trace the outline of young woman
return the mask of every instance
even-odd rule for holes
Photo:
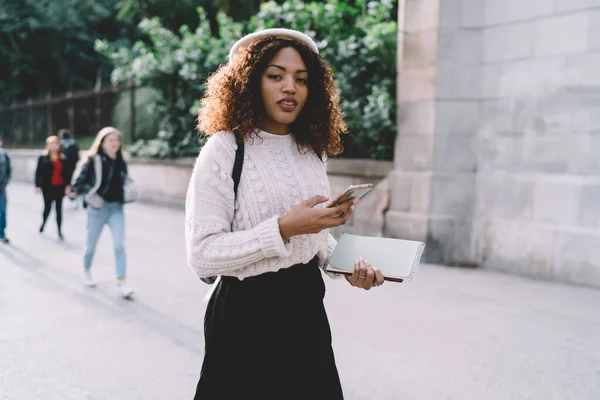
[[[83,195],[87,216],[87,238],[84,259],[84,284],[90,287],[96,286],[91,273],[92,261],[97,244],[104,225],[108,225],[112,234],[116,263],[117,286],[120,294],[123,298],[130,298],[134,291],[125,284],[126,270],[126,259],[124,243],[125,239],[125,223],[123,205],[126,199],[125,186],[128,179],[127,165],[122,155],[121,149],[122,135],[116,128],[106,127],[99,131],[93,144],[86,155],[82,160],[82,164],[73,184],[73,190],[76,195]]]
[[[61,228],[62,224],[62,203],[64,196],[69,194],[71,189],[69,185],[73,172],[72,168],[62,153],[59,136],[51,136],[46,139],[45,149],[44,154],[39,157],[35,175],[35,179],[36,193],[43,193],[44,206],[42,223],[39,229],[40,234],[43,232],[54,201],[56,212],[56,217],[59,239],[64,239]]]
[[[346,223],[353,211],[353,201],[334,208],[325,208],[330,190],[323,158],[342,151],[339,134],[346,129],[338,103],[332,72],[320,57],[315,43],[301,32],[271,28],[245,37],[232,46],[229,62],[209,78],[199,117],[199,130],[210,135],[198,157],[190,182],[186,204],[186,238],[188,264],[200,278],[219,276],[205,314],[205,356],[194,399],[342,399],[343,395],[331,343],[331,333],[323,302],[325,286],[320,272],[337,243],[327,229]],[[384,282],[381,273],[363,261],[355,263],[355,274],[347,280],[354,286],[367,289]],[[244,147],[243,167],[236,193],[232,175],[238,144]]]

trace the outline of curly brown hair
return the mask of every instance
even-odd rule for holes
[[[324,154],[333,155],[339,154],[343,151],[340,134],[348,131],[340,108],[332,69],[327,66],[321,57],[304,44],[296,40],[271,37],[266,37],[245,48],[241,48],[229,63],[223,65],[207,79],[206,90],[198,117],[198,130],[208,135],[223,131],[231,131],[239,138],[247,138],[260,127],[265,115],[260,85],[262,75],[270,62],[282,48],[291,47],[298,51],[308,70],[308,99],[300,114],[291,126],[291,131],[299,148],[310,148],[320,156]]]

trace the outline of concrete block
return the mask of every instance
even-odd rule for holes
[[[528,58],[532,55],[533,39],[533,31],[534,25],[530,22],[514,24],[485,29],[483,32],[483,53],[482,60],[486,63]]]
[[[437,99],[442,100],[469,100],[480,99],[481,69],[480,65],[463,65],[452,62],[445,62],[439,61],[437,69],[436,89]]]
[[[519,147],[520,138],[500,137],[496,138],[492,135],[486,135],[486,137],[477,137],[477,159],[476,163],[477,173],[484,174],[488,174],[496,172],[501,173],[507,173],[513,171],[515,165],[514,161],[518,162],[520,158],[517,154],[509,151]]]
[[[132,176],[135,180],[140,193],[140,201],[180,208],[184,206],[185,198],[195,158],[185,158],[174,160],[160,160],[145,158],[131,158],[125,154]],[[333,159],[328,161],[328,176],[330,183],[332,196],[340,193],[352,184],[371,182],[377,185],[392,169],[392,162],[383,162],[371,160],[347,160]],[[13,180],[23,182],[32,182],[40,150],[9,149],[13,164]],[[409,205],[409,194],[407,190],[406,195],[406,210]],[[382,190],[378,185],[376,191]]]
[[[472,29],[478,29],[484,27],[485,23],[485,10],[487,6],[486,2],[480,1],[476,1],[472,2],[461,2],[461,24],[463,28]],[[455,0],[444,0],[450,4],[455,3]]]
[[[373,191],[356,205],[352,217],[353,221],[352,226],[352,232],[359,235],[381,237],[383,234],[383,229],[385,221],[385,211],[389,208],[390,194],[389,180],[386,178],[377,184]]]
[[[600,0],[556,0],[556,12],[558,13],[576,11],[583,10],[596,7],[600,7]]]
[[[379,180],[385,177],[393,168],[393,163],[390,161],[382,161],[367,159],[345,159],[334,158],[327,160],[327,173],[330,175],[342,175],[375,180]]]
[[[600,10],[596,9],[594,11],[590,10],[588,15],[590,19],[590,30],[588,40],[589,50],[600,50]]]
[[[407,102],[429,101],[435,99],[435,91],[436,67],[419,68],[409,68],[401,69],[398,76],[398,84],[397,88],[398,92],[398,102],[402,103]]]
[[[495,63],[497,64],[487,64],[481,65],[480,80],[480,97],[483,99],[495,99],[499,97],[499,91],[500,79],[502,75],[502,64]]]
[[[477,258],[477,253],[474,246],[473,222],[473,218],[462,218],[464,219],[455,220],[453,226],[453,232],[451,238],[452,245],[449,250],[445,255],[447,261],[450,265],[465,266],[478,266],[481,264],[481,260]]]
[[[554,275],[555,279],[576,284],[598,287],[600,287],[600,245],[600,232],[596,231],[578,231],[562,230],[556,233],[556,240],[553,248],[554,262]]]
[[[399,82],[399,75],[401,70],[403,66],[404,48],[404,41],[406,36],[406,32],[404,30],[404,12],[402,6],[400,6],[398,19],[397,24],[397,38],[396,61],[397,70],[396,79],[397,86]]]
[[[434,148],[434,153],[433,170],[439,172],[475,172],[477,163],[477,147],[478,141],[475,135],[454,135],[436,136],[436,140]]]
[[[330,184],[331,192],[331,196],[335,196],[341,193],[349,186],[353,184],[353,177],[344,175],[333,175],[329,174],[328,176]]]
[[[524,104],[519,113],[515,113],[515,129],[526,134],[531,134],[548,136],[553,135],[568,137],[579,134],[597,131],[600,124],[600,93],[565,93],[561,92],[553,95],[549,95]]]
[[[455,219],[451,217],[430,216],[428,223],[428,227],[427,236],[425,242],[424,262],[431,263],[437,263],[447,265],[455,265],[451,256],[455,243],[453,239]]]
[[[551,173],[563,173],[567,171],[567,160],[564,154],[566,143],[564,143],[564,138],[556,135],[548,136],[527,135],[523,141],[523,159],[522,168],[528,171],[541,171]]]
[[[596,169],[598,164],[592,154],[587,151],[593,144],[597,147],[599,144],[597,138],[592,144],[592,139],[598,135],[594,134],[575,134],[569,135],[566,133],[563,135],[541,135],[529,134],[524,137],[523,144],[523,162],[521,167],[523,170],[540,172],[555,173],[570,173],[584,171],[589,168]],[[590,155],[587,157],[583,156],[582,151]]]
[[[600,132],[596,131],[591,133],[573,134],[570,139],[568,133],[562,136],[565,140],[569,140],[564,152],[560,149],[560,154],[565,161],[567,173],[584,174],[596,174],[600,173],[600,159],[596,156],[600,150]]]
[[[12,180],[30,183],[34,184],[35,173],[37,166],[37,161],[42,152],[37,150],[23,150],[7,149],[7,152],[11,158],[12,174]]]
[[[481,31],[477,30],[467,30],[452,28],[439,28],[439,41],[437,47],[437,60],[449,62],[450,61],[463,64],[480,63],[482,58],[482,43],[483,39]]]
[[[465,8],[463,4],[459,2],[448,0],[440,0],[439,10],[439,27],[447,29],[450,28],[456,29],[462,27],[462,21],[463,9]]]
[[[600,78],[597,73],[600,69],[600,53],[594,52],[583,53],[570,55],[566,57],[563,76],[564,82],[564,86],[574,91],[580,91],[576,94],[582,95],[585,93],[589,95],[590,89],[594,89],[597,94],[600,90]],[[598,46],[595,46],[594,49],[600,49],[600,35],[598,41]],[[596,24],[600,24],[599,19]],[[585,92],[582,91],[584,88]]]
[[[533,48],[535,57],[540,57],[552,55],[557,55],[580,52],[588,49],[588,34],[590,30],[590,15],[587,13],[578,13],[537,20],[535,23]]]
[[[399,136],[396,145],[395,160],[394,165],[397,169],[418,171],[431,170],[434,143],[435,137],[431,136],[418,135],[414,136],[405,135],[403,136]]]
[[[495,1],[485,1],[485,11],[484,15],[486,25],[510,24],[519,21],[527,20],[552,15],[554,12],[554,0],[529,0],[525,1],[519,0],[509,0]]]
[[[541,222],[553,223],[559,225],[576,226],[578,223],[581,185],[581,183],[564,179],[558,179],[549,177],[548,179],[538,178],[534,184],[532,215],[532,219]]]
[[[413,173],[411,175],[409,209],[412,213],[423,214],[428,213],[430,209],[431,197],[431,173]]]
[[[513,171],[519,168],[523,159],[523,133],[516,130],[513,112],[519,107],[519,102],[511,100],[502,100],[498,101],[490,101],[482,103],[481,124],[477,134],[477,171],[484,172],[497,170],[500,171]]]
[[[524,136],[533,135],[546,135],[544,122],[542,118],[544,114],[550,114],[553,112],[548,110],[554,110],[556,102],[552,100],[555,95],[549,93],[547,96],[535,98],[521,98],[513,99],[512,104],[512,108],[509,113],[513,121],[512,128],[516,134]]]
[[[578,226],[582,228],[595,229],[600,229],[600,183],[593,183],[591,184],[585,184],[581,185],[579,195],[579,201],[577,211]]]
[[[424,214],[417,214],[391,210],[386,213],[386,220],[384,232],[384,236],[387,237],[398,238],[412,240],[417,240],[425,242],[427,234],[428,215]]]
[[[534,178],[525,179],[523,178],[519,179],[513,175],[508,173],[492,173],[488,174],[479,174],[476,179],[476,196],[474,208],[477,218],[490,219],[499,219],[526,220],[531,219],[533,212],[533,198],[535,186],[535,182]]]
[[[410,201],[412,186],[411,187],[412,179],[412,174],[396,170],[389,175],[390,195],[390,210],[401,211],[405,212],[409,210],[410,206]]]
[[[508,62],[504,64],[498,85],[498,97],[527,97],[532,98],[544,96],[557,90],[562,84],[564,77],[565,61],[563,57],[558,57]]]
[[[473,213],[475,202],[475,175],[468,173],[455,174],[447,173],[443,174],[439,173],[433,173],[431,180],[431,197],[430,214],[437,216],[447,216],[457,218],[463,218]]]
[[[438,46],[438,28],[421,31],[408,33],[403,39],[403,68],[418,68],[435,66]]]
[[[556,232],[552,226],[530,222],[520,221],[476,219],[473,224],[473,235],[474,245],[484,267],[544,279],[554,279],[554,249]]]
[[[461,218],[441,217],[431,216],[428,225],[428,235],[426,245],[428,248],[427,254],[431,262],[436,262],[452,266],[469,266],[478,265],[479,260],[475,259],[475,253],[472,241],[472,218]]]
[[[477,131],[480,121],[481,106],[479,101],[462,101],[440,100],[435,103],[435,131],[437,135],[442,135],[455,134],[464,135],[473,134]]]
[[[398,103],[398,133],[400,136],[407,135],[433,135],[435,131],[435,101],[422,101],[424,102],[404,103]]]
[[[480,103],[480,116],[479,129],[478,131],[480,136],[489,136],[493,137],[498,136],[513,136],[517,135],[513,117],[517,103],[514,99],[497,99],[499,100],[484,101]]]
[[[182,208],[185,206],[185,199],[189,182],[191,177],[192,169],[173,165],[162,165],[158,163],[148,164],[129,162],[129,173],[135,181],[143,201],[149,202],[155,204],[159,204]]]
[[[585,156],[578,157],[579,161],[577,165],[576,172],[580,174],[587,174],[600,175],[600,157],[595,156],[600,154],[600,132],[594,132],[589,134],[583,134],[589,138],[589,147],[585,148]]]
[[[439,26],[439,0],[406,0],[405,5],[405,15],[404,24],[405,22],[404,30],[410,32],[414,32],[428,30],[436,28]]]

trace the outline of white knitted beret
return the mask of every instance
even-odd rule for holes
[[[243,37],[233,44],[229,53],[229,59],[232,59],[240,47],[248,47],[253,43],[264,37],[273,36],[278,38],[295,39],[307,45],[317,54],[319,54],[318,48],[315,42],[307,35],[301,32],[293,30],[280,28],[275,28],[271,29],[266,29],[249,34]]]

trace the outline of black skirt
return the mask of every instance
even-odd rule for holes
[[[331,331],[323,303],[325,288],[316,257],[310,263],[295,265],[286,269],[240,280],[232,277],[223,277],[214,292],[207,307],[205,318],[205,355],[201,373],[194,400],[308,400],[334,400],[343,399],[342,390],[331,344]]]

